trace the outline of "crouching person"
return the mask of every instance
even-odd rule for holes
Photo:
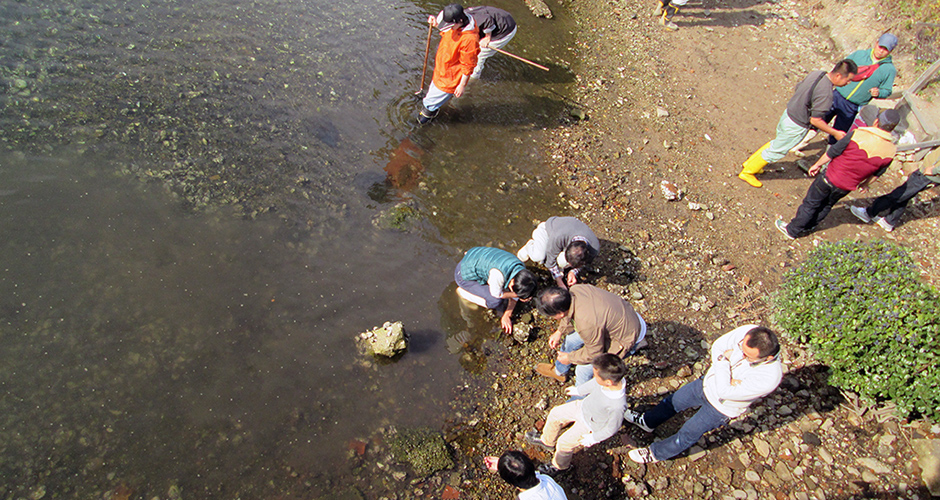
[[[489,456],[484,458],[485,464],[490,471],[497,472],[505,482],[516,488],[519,492],[516,498],[520,500],[568,500],[564,490],[550,477],[536,472],[535,466],[529,457],[520,451],[507,451],[499,457]]]
[[[614,435],[622,424],[626,407],[625,384],[626,366],[621,358],[613,354],[606,353],[595,357],[592,364],[594,374],[593,379],[579,386],[566,388],[566,393],[576,399],[567,403],[554,407],[549,413],[541,436],[534,430],[526,433],[526,442],[554,451],[551,464],[544,464],[539,467],[539,472],[552,475],[569,467],[574,453],[581,448],[587,448],[605,440]]]
[[[744,413],[752,402],[774,391],[782,380],[782,367],[779,357],[779,344],[775,333],[764,327],[753,325],[746,325],[737,328],[717,339],[711,347],[712,365],[703,377],[683,386],[652,409],[642,413],[627,409],[624,419],[650,433],[658,426],[678,413],[690,408],[699,407],[698,411],[685,423],[677,433],[663,440],[655,442],[647,448],[634,449],[629,452],[630,459],[639,463],[656,462],[669,459],[681,453],[693,445],[706,433],[727,424],[730,420]]]

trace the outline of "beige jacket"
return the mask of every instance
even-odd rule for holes
[[[581,348],[568,354],[571,363],[581,365],[591,364],[592,360],[599,354],[608,353],[614,354],[622,358],[626,357],[632,349],[640,332],[640,320],[632,305],[618,295],[586,284],[577,284],[570,287],[572,303],[567,315],[560,321],[559,330],[566,335],[576,330],[586,345]]]

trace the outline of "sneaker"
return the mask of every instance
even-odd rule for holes
[[[786,236],[793,241],[795,238],[788,233],[788,224],[783,222],[783,221],[779,219],[775,221],[775,227]]]
[[[634,462],[639,463],[652,463],[659,462],[659,460],[655,458],[649,448],[637,448],[629,451],[628,455]]]
[[[677,31],[679,28],[677,24],[673,22],[668,20],[664,17],[660,19],[660,24],[664,26],[667,30],[673,31]]]
[[[535,370],[537,373],[545,377],[550,378],[563,383],[566,381],[566,377],[564,375],[560,375],[555,372],[554,365],[549,363],[540,363],[536,365]]]
[[[541,436],[539,432],[535,430],[531,430],[525,433],[525,439],[526,443],[540,447],[546,451],[550,452],[554,452],[554,447],[548,445],[542,441]]]
[[[555,467],[549,463],[545,463],[538,466],[537,471],[541,474],[550,476],[554,476],[558,474],[561,470]]]
[[[884,229],[885,231],[890,232],[894,230],[894,226],[890,225],[883,217],[876,217],[873,219],[873,223],[874,222]]]
[[[855,216],[862,221],[866,223],[871,223],[873,219],[867,215],[867,209],[861,207],[855,206],[850,206],[849,208],[851,213]]]
[[[647,426],[644,419],[644,414],[630,409],[627,409],[624,414],[624,420],[640,428],[648,433],[652,433],[653,429]]]

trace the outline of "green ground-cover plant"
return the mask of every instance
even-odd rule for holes
[[[918,413],[936,421],[940,419],[940,293],[921,280],[917,267],[904,249],[884,241],[863,242],[844,240],[823,245],[811,253],[803,264],[786,274],[779,290],[773,297],[776,323],[796,341],[811,346],[819,360],[831,367],[833,384],[855,392],[872,401],[891,400],[904,414]]]

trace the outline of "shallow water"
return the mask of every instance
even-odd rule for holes
[[[244,2],[45,3],[25,1],[0,5],[0,74],[8,89],[0,100],[0,235],[0,340],[0,471],[2,496],[57,495],[84,498],[133,491],[135,497],[165,496],[174,484],[192,497],[255,497],[324,486],[343,474],[348,442],[390,425],[440,427],[466,371],[477,369],[460,346],[469,336],[491,335],[496,325],[478,313],[461,314],[451,285],[453,266],[467,247],[483,244],[519,245],[532,229],[531,223],[561,210],[532,131],[561,124],[567,112],[560,93],[571,78],[558,63],[550,77],[496,55],[488,64],[483,80],[430,127],[417,129],[410,124],[426,35],[425,15],[441,6],[349,1],[328,5],[306,2]],[[393,364],[364,363],[351,342],[356,333],[399,318],[413,335],[410,352]],[[537,21],[517,6],[496,4],[512,11],[523,28],[508,49],[550,64],[563,49],[565,20]],[[415,207],[420,219],[410,232],[380,230],[371,219],[401,200]]]

